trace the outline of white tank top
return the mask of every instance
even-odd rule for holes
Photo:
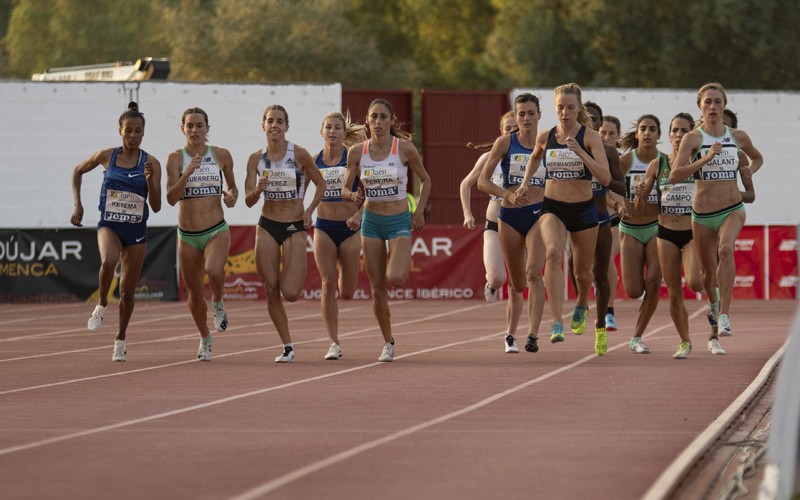
[[[294,143],[288,143],[285,156],[277,162],[271,162],[268,158],[268,150],[263,150],[257,169],[259,176],[268,176],[267,187],[263,193],[266,200],[286,200],[303,199],[305,187],[305,177],[302,170],[295,162]]]
[[[202,155],[200,167],[191,174],[188,180],[181,199],[195,198],[213,196],[220,196],[222,193],[222,172],[213,152],[211,146],[207,146],[206,152]],[[183,147],[181,150],[183,162],[180,171],[181,175],[187,169],[189,164],[193,158]]]
[[[702,137],[702,144],[698,150],[695,158],[700,158],[706,155],[713,144],[719,141],[722,145],[722,151],[695,173],[695,178],[704,181],[713,181],[736,180],[739,166],[738,146],[730,131],[729,127],[725,126],[725,133],[720,137],[715,137],[708,134],[701,128],[699,130]]]
[[[369,140],[364,142],[361,159],[360,160],[361,180],[365,188],[365,196],[368,201],[386,202],[406,199],[408,176],[408,167],[403,164],[399,155],[399,147],[400,141],[397,137],[393,137],[390,152],[386,159],[378,161],[372,159],[369,153]]]
[[[640,183],[644,182],[648,164],[640,160],[633,149],[631,166],[625,176],[626,188],[630,202],[634,204],[636,193],[636,188]],[[658,204],[658,191],[655,184],[646,198],[646,204]],[[657,153],[656,159],[660,160],[662,154],[659,150]]]

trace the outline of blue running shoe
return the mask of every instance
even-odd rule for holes
[[[618,330],[618,327],[615,320],[615,316],[612,314],[608,313],[605,317],[606,330],[609,332]]]
[[[564,339],[563,326],[561,322],[557,322],[552,324],[550,329],[551,333],[550,339],[551,343],[555,343],[562,342],[566,339]]]

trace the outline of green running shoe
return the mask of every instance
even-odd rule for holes
[[[579,335],[583,334],[585,331],[588,308],[576,305],[573,311],[571,319],[571,328],[574,334]]]
[[[597,355],[602,356],[606,354],[608,350],[606,328],[596,328],[595,341],[595,350]]]
[[[563,326],[561,322],[557,322],[552,324],[550,329],[551,333],[550,339],[551,343],[555,343],[562,342],[566,339],[564,339]]]

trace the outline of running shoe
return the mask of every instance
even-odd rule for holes
[[[720,314],[718,320],[719,332],[719,336],[732,336],[733,334],[730,324],[729,317],[727,314]]]
[[[210,361],[212,358],[211,346],[212,342],[212,337],[210,333],[205,339],[201,338],[197,355],[197,359],[201,361]]]
[[[126,342],[123,340],[115,340],[114,348],[112,356],[112,362],[125,362],[127,359],[126,346]]]
[[[716,304],[709,302],[707,308],[707,317],[709,324],[713,327],[717,327],[720,308],[720,303],[719,288],[716,288],[717,298]]]
[[[227,329],[228,323],[228,319],[224,304],[224,302],[212,302],[212,308],[214,312],[214,325],[217,332],[223,332]]]
[[[275,358],[275,363],[289,363],[293,362],[295,355],[295,351],[292,345],[284,345],[284,349],[282,354]]]
[[[551,343],[556,343],[565,341],[563,330],[563,326],[561,322],[556,322],[552,324],[550,329],[551,333],[550,339]]]
[[[505,353],[518,353],[519,349],[516,343],[516,340],[514,336],[508,333],[505,337]]]
[[[342,352],[341,348],[337,343],[332,343],[327,353],[324,358],[326,360],[339,360],[342,356]]]
[[[615,320],[615,316],[613,314],[609,313],[605,316],[606,329],[608,332],[617,331],[618,327]]]
[[[640,337],[634,337],[630,340],[629,347],[630,351],[639,354],[647,354],[652,351],[645,345]]]
[[[608,349],[606,328],[596,328],[595,337],[595,351],[598,356],[602,356],[606,354]]]
[[[488,282],[484,285],[484,294],[486,302],[492,303],[498,301],[499,297],[498,290],[491,288]]]
[[[392,362],[394,353],[394,341],[385,343],[383,347],[382,352],[378,359],[379,362]]]
[[[585,332],[587,315],[588,308],[576,305],[573,311],[571,319],[571,329],[576,335],[580,335]]]
[[[718,339],[715,338],[708,341],[708,350],[714,355],[725,355],[726,351],[722,347]]]
[[[691,343],[688,341],[683,341],[680,345],[678,349],[673,356],[674,359],[688,359],[689,354],[691,353],[692,347]]]
[[[525,350],[528,352],[535,353],[539,351],[538,342],[538,338],[533,335],[528,335],[525,346]]]
[[[107,306],[104,306],[97,304],[87,323],[87,328],[91,331],[96,332],[101,328],[104,316]]]

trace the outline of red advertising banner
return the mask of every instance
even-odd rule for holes
[[[797,226],[768,226],[769,249],[768,258],[768,264],[769,299],[796,299],[798,283],[798,263]]]
[[[765,299],[765,255],[766,247],[764,226],[744,226],[741,231],[735,243],[734,254],[736,269],[736,275],[734,283],[733,298],[738,299],[750,298],[755,299]]]
[[[450,225],[428,225],[422,233],[414,235],[412,247],[412,270],[407,282],[401,289],[390,290],[390,297],[397,299],[482,299],[485,274],[482,262],[482,230],[472,230]],[[745,226],[736,242],[735,248],[736,274],[733,297],[759,299],[770,298],[797,299],[798,274],[797,227],[791,226],[760,226]],[[264,299],[263,285],[255,267],[254,252],[255,226],[233,226],[231,230],[231,251],[226,267],[226,279],[224,295],[227,300],[247,299]],[[313,230],[307,237],[308,274],[302,298],[312,300],[321,298],[320,280],[313,257]],[[362,271],[354,299],[370,299],[369,285],[362,263]],[[622,300],[627,299],[620,278],[616,297]],[[697,296],[685,287],[685,298],[691,299]],[[185,300],[187,295],[180,284],[180,299]],[[570,297],[574,299],[574,292],[568,283],[567,288]],[[667,298],[666,288],[662,285],[661,296]],[[615,263],[619,270],[619,255]],[[210,288],[205,291],[210,298]],[[769,242],[765,239],[768,231]]]
[[[459,226],[445,225],[429,225],[420,233],[413,233],[411,272],[404,287],[388,291],[391,299],[460,299],[483,298],[483,288],[485,281],[485,273],[482,262],[482,233],[480,229],[469,230]],[[256,270],[254,254],[255,226],[232,226],[231,231],[231,243],[230,256],[226,264],[226,276],[224,294],[225,300],[250,299],[265,299],[263,286]],[[316,300],[322,298],[321,282],[313,257],[313,229],[307,237],[308,272],[302,298]],[[362,262],[359,283],[354,299],[371,299],[369,283]],[[180,292],[181,301],[186,299],[186,293],[181,281]],[[206,296],[210,298],[210,288],[206,285]]]

